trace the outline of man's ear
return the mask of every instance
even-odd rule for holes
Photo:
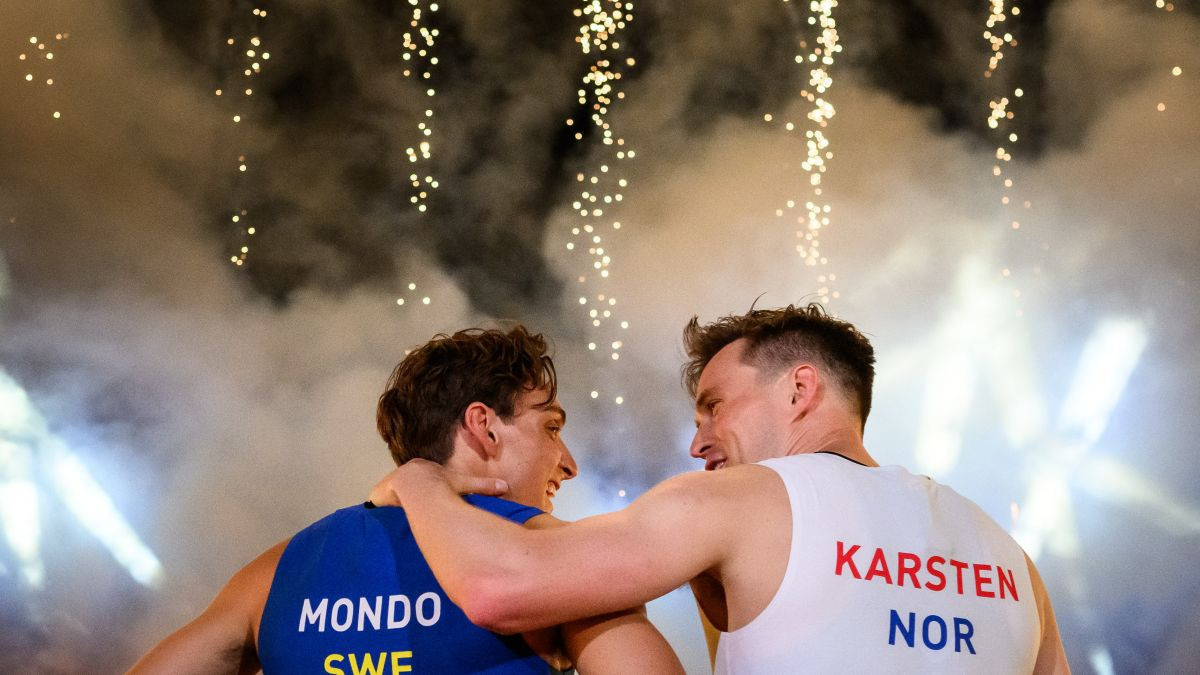
[[[492,427],[496,418],[495,412],[488,406],[480,402],[472,402],[464,413],[462,423],[469,445],[484,460],[494,457],[498,451],[497,439]]]
[[[788,371],[786,383],[791,397],[790,404],[797,415],[803,415],[812,409],[819,400],[821,380],[820,373],[810,364],[804,363],[795,366]]]

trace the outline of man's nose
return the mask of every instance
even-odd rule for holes
[[[697,429],[690,447],[689,453],[693,458],[700,459],[704,459],[704,454],[711,449],[712,444],[705,436],[702,429]]]
[[[564,473],[564,480],[568,480],[574,478],[578,475],[578,467],[574,458],[568,448],[564,444],[563,453],[559,464]]]

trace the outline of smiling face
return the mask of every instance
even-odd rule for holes
[[[557,400],[547,401],[548,393],[544,388],[523,393],[518,397],[513,416],[506,420],[496,416],[492,428],[499,451],[496,476],[509,482],[511,500],[549,512],[553,510],[552,500],[563,481],[573,478],[578,474],[578,468],[573,457],[560,436],[566,417],[565,412]]]
[[[698,380],[695,407],[696,433],[690,448],[690,455],[705,461],[705,470],[715,470],[726,466],[755,462],[784,453],[788,429],[790,391],[787,385],[786,369],[776,377],[766,376],[756,367],[743,362],[747,341],[739,339],[722,348],[706,365]]]

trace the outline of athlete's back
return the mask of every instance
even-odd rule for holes
[[[259,627],[258,654],[264,673],[371,673],[426,672],[449,673],[550,673],[549,665],[528,647],[521,635],[503,636],[474,626],[457,606],[450,602],[431,572],[413,538],[403,508],[358,506],[339,510],[297,534],[288,545],[278,563]],[[467,500],[484,509],[520,524],[542,511],[496,498],[471,496]]]
[[[717,656],[717,671],[743,673],[817,672],[951,672],[1026,673],[1032,671],[1041,639],[1040,620],[1026,557],[1014,541],[974,504],[947,487],[894,466],[870,468],[825,452],[773,459],[759,463],[777,472],[787,488],[792,518],[791,551],[781,586],[767,607],[750,623],[722,637]]]

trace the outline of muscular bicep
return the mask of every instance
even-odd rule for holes
[[[252,647],[253,637],[249,625],[238,617],[211,607],[198,617],[166,638],[145,655],[131,670],[132,674],[171,673],[253,673],[259,669],[257,658]]]
[[[674,651],[664,637],[648,620],[643,607],[570,622],[561,627],[567,653],[581,675],[613,673],[684,673],[683,667]]]
[[[623,510],[540,531],[529,532],[516,548],[516,559],[504,561],[509,569],[495,581],[504,594],[497,601],[509,605],[505,610],[508,627],[518,629],[567,621],[612,612],[642,604],[686,583],[696,575],[719,564],[736,534],[732,526],[739,519],[718,516],[736,502],[736,496],[711,475],[687,474],[664,482]]]
[[[525,634],[526,641],[554,667],[563,669],[574,666],[582,675],[637,672],[656,673],[683,673],[682,665],[668,642],[647,618],[644,605],[631,609],[569,622],[554,628]],[[560,527],[568,524],[548,514],[544,514],[524,523],[527,529],[541,530]],[[563,663],[547,657],[542,640],[551,633],[557,638],[556,642],[563,650]]]

